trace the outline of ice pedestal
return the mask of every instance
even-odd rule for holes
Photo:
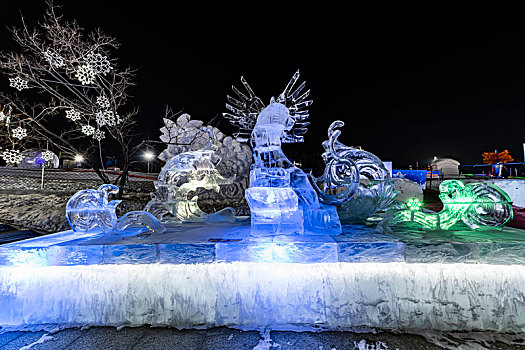
[[[298,198],[293,190],[288,187],[250,187],[245,192],[246,199],[250,207],[251,215],[251,226],[253,235],[264,235],[280,233],[303,233],[304,231],[302,210],[299,209]]]
[[[370,327],[411,331],[432,329],[445,331],[462,330],[525,332],[525,305],[522,299],[523,284],[525,280],[525,266],[514,266],[511,270],[506,266],[481,264],[331,263],[304,264],[250,263],[237,262],[216,264],[158,264],[136,265],[57,266],[32,268],[0,268],[0,323],[6,329],[41,323],[87,325],[136,326],[146,324],[177,327],[205,327],[228,326],[247,328],[269,327],[275,329],[294,327],[340,329],[355,327]]]
[[[129,229],[121,235],[109,235],[98,232],[76,233],[68,231],[0,246],[0,325],[6,329],[38,324],[105,325],[119,326],[148,324],[179,327],[203,327],[230,326],[246,328],[270,327],[274,329],[294,327],[338,329],[360,326],[402,330],[474,330],[525,332],[525,305],[521,297],[525,278],[525,231],[508,228],[482,231],[456,230],[441,233],[421,231],[411,225],[387,235],[361,225],[344,226],[342,235],[274,235],[270,237],[253,237],[250,233],[250,225],[247,221],[234,223],[168,225],[166,233],[140,235],[138,231]]]

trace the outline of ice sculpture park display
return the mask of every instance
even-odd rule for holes
[[[392,211],[380,224],[384,227],[391,226],[405,222],[415,222],[430,230],[448,229],[459,221],[461,221],[473,230],[484,226],[501,227],[513,217],[511,201],[508,194],[495,185],[488,183],[473,183],[465,184],[458,180],[445,180],[440,185],[440,198],[443,204],[443,210],[438,213],[426,212],[422,210],[422,206],[419,201],[411,200],[406,203],[406,209]]]
[[[219,208],[230,207],[236,208],[236,215],[247,215],[248,209],[244,196],[249,180],[249,171],[252,160],[252,149],[247,143],[239,142],[231,136],[225,135],[217,126],[206,125],[207,132],[201,130],[204,124],[203,120],[194,119],[188,114],[184,113],[175,119],[173,115],[167,114],[163,121],[163,126],[160,130],[160,139],[167,147],[158,155],[158,159],[165,162],[182,153],[190,151],[198,151],[211,141],[214,149],[213,162],[220,160],[215,169],[225,178],[231,178],[235,176],[233,183],[220,185],[219,193],[211,190],[198,192],[198,205],[205,212],[216,212]],[[213,139],[209,138],[209,132],[213,133]],[[224,128],[229,126],[223,124]]]
[[[209,128],[204,127],[200,128],[209,134],[209,142],[199,150],[183,152],[171,158],[164,166],[159,174],[158,180],[154,182],[156,192],[152,194],[152,200],[147,204],[145,209],[159,219],[167,221],[194,222],[200,222],[210,220],[221,220],[234,221],[235,212],[233,208],[227,207],[211,215],[201,210],[198,204],[198,190],[212,190],[218,192],[221,185],[231,184],[236,176],[225,178],[215,168],[222,159],[215,157],[215,147],[212,143],[213,134]]]
[[[233,91],[237,94],[238,99],[228,96],[228,100],[231,104],[226,104],[227,109],[234,113],[225,113],[225,117],[241,129],[235,136],[242,141],[247,141],[248,131],[253,148],[254,162],[251,167],[250,176],[250,185],[245,194],[251,213],[252,235],[302,233],[336,234],[341,232],[341,226],[335,206],[322,203],[307,174],[292,163],[283,153],[281,147],[281,142],[302,142],[307,129],[308,110],[304,109],[312,104],[312,100],[307,100],[309,90],[301,94],[305,86],[304,82],[294,90],[294,86],[300,76],[297,71],[277,99],[272,98],[269,105],[265,106],[245,80],[241,78],[248,95],[233,87]],[[335,198],[327,194],[326,198]]]
[[[391,178],[390,174],[380,159],[372,153],[346,146],[337,140],[341,132],[336,129],[345,125],[343,121],[333,121],[328,130],[329,140],[323,142],[324,152],[322,156],[326,165],[323,175],[318,178],[313,178],[313,183],[319,195],[325,202],[338,205],[337,209],[340,219],[343,223],[362,222],[380,210],[385,210],[392,206],[399,191],[395,191],[395,183]],[[325,192],[334,192],[347,188],[336,196],[327,196]],[[318,188],[317,183],[322,183],[322,189]]]
[[[294,90],[300,72],[296,72],[282,93],[266,107],[245,80],[241,78],[247,94],[233,87],[237,99],[227,95],[228,102],[226,106],[230,113],[223,114],[234,125],[239,127],[239,132],[235,134],[239,141],[248,141],[248,134],[254,149],[254,161],[250,173],[250,187],[246,191],[246,196],[252,215],[252,229],[256,232],[280,233],[307,232],[320,232],[329,233],[340,232],[340,217],[346,221],[363,221],[380,209],[385,209],[392,204],[397,193],[388,171],[378,157],[368,152],[348,147],[337,141],[340,131],[336,129],[344,125],[341,121],[334,122],[328,130],[329,140],[323,143],[325,150],[323,156],[326,166],[323,175],[319,178],[310,177],[290,162],[281,150],[281,142],[302,142],[307,129],[308,107],[313,102],[307,99],[310,91],[302,92],[305,86],[304,82]],[[369,184],[361,184],[360,179],[367,179]]]
[[[96,190],[90,189],[82,190],[73,195],[68,201],[66,205],[66,217],[69,224],[74,231],[81,232],[86,232],[92,230],[100,230],[105,233],[115,233],[124,232],[125,229],[131,226],[141,226],[153,233],[161,233],[165,231],[164,225],[151,214],[144,211],[132,211],[127,213],[118,220],[115,210],[122,200],[108,200],[109,194],[116,194],[120,191],[118,187],[110,184],[103,184]]]

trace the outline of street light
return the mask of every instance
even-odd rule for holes
[[[74,158],[75,164],[75,166],[81,166],[81,164],[84,160],[84,157],[82,155],[78,154],[77,155],[76,154]]]
[[[152,152],[148,151],[146,151],[143,156],[146,158],[147,162],[147,173],[151,172],[150,171],[150,162],[154,157],[155,156]]]

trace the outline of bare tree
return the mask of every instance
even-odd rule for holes
[[[109,183],[109,179],[104,169],[104,154],[108,147],[114,147],[119,157],[122,174],[113,182],[123,189],[129,170],[130,156],[138,150],[140,144],[133,145],[134,136],[133,131],[138,110],[127,107],[130,97],[128,93],[129,87],[133,86],[134,70],[129,68],[119,69],[117,61],[111,54],[120,46],[114,38],[105,34],[98,29],[88,32],[73,21],[65,21],[52,1],[48,1],[43,21],[31,29],[23,18],[21,27],[11,29],[13,38],[20,48],[18,52],[0,53],[0,69],[8,78],[13,92],[0,94],[0,124],[0,136],[4,147],[11,147],[8,152],[16,153],[16,147],[24,147],[45,142],[71,158],[80,153],[104,182]]]

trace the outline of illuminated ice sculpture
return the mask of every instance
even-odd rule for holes
[[[324,152],[322,156],[326,165],[323,175],[318,178],[311,178],[322,202],[326,204],[333,204],[338,205],[338,213],[342,222],[361,222],[380,210],[385,210],[392,205],[399,191],[395,191],[395,183],[391,178],[390,174],[380,159],[372,153],[346,146],[337,140],[341,132],[336,129],[345,125],[343,121],[333,121],[328,130],[329,140],[323,142]],[[341,189],[346,189],[335,195],[327,195],[326,193],[341,191]],[[316,184],[322,182],[322,191]]]
[[[233,221],[235,216],[234,208],[229,207],[225,208],[215,213],[209,214],[200,209],[198,205],[198,191],[205,190],[211,190],[219,192],[220,186],[230,184],[234,181],[235,177],[226,178],[221,175],[216,168],[221,159],[215,156],[215,147],[212,143],[213,134],[209,128],[203,126],[201,130],[209,134],[209,142],[199,150],[183,152],[169,159],[160,172],[158,180],[154,182],[156,192],[151,194],[153,199],[147,204],[145,209],[161,220],[188,222],[219,221]]]
[[[307,129],[308,110],[302,110],[311,105],[312,101],[307,99],[310,90],[300,95],[305,85],[304,81],[294,92],[293,88],[299,77],[299,72],[296,72],[282,93],[276,99],[272,98],[269,105],[265,107],[244,79],[241,80],[249,96],[232,87],[240,100],[228,96],[229,103],[225,106],[234,114],[224,113],[225,117],[241,129],[236,135],[239,141],[247,141],[248,133],[251,129],[250,138],[253,148],[254,162],[251,167],[250,176],[250,185],[245,194],[251,213],[251,231],[253,235],[307,233],[337,234],[341,232],[341,226],[335,205],[325,205],[321,202],[306,173],[294,165],[283,153],[281,147],[281,142],[302,142]]]
[[[164,225],[148,212],[142,211],[133,211],[127,213],[118,220],[115,210],[117,206],[121,203],[121,200],[116,200],[108,201],[108,195],[119,193],[119,187],[109,184],[103,184],[96,190],[90,189],[82,190],[73,195],[68,201],[66,205],[66,217],[69,224],[74,231],[81,232],[86,232],[97,228],[106,233],[119,233],[131,226],[141,226],[154,233],[161,233],[165,231]]]
[[[473,183],[465,184],[458,180],[445,180],[440,185],[440,198],[443,203],[443,210],[438,213],[426,212],[422,210],[421,203],[413,200],[406,203],[406,209],[392,211],[381,223],[382,228],[405,222],[415,222],[430,230],[448,229],[460,220],[472,229],[476,229],[485,226],[501,227],[513,217],[512,205],[508,194],[495,185],[487,183]]]

